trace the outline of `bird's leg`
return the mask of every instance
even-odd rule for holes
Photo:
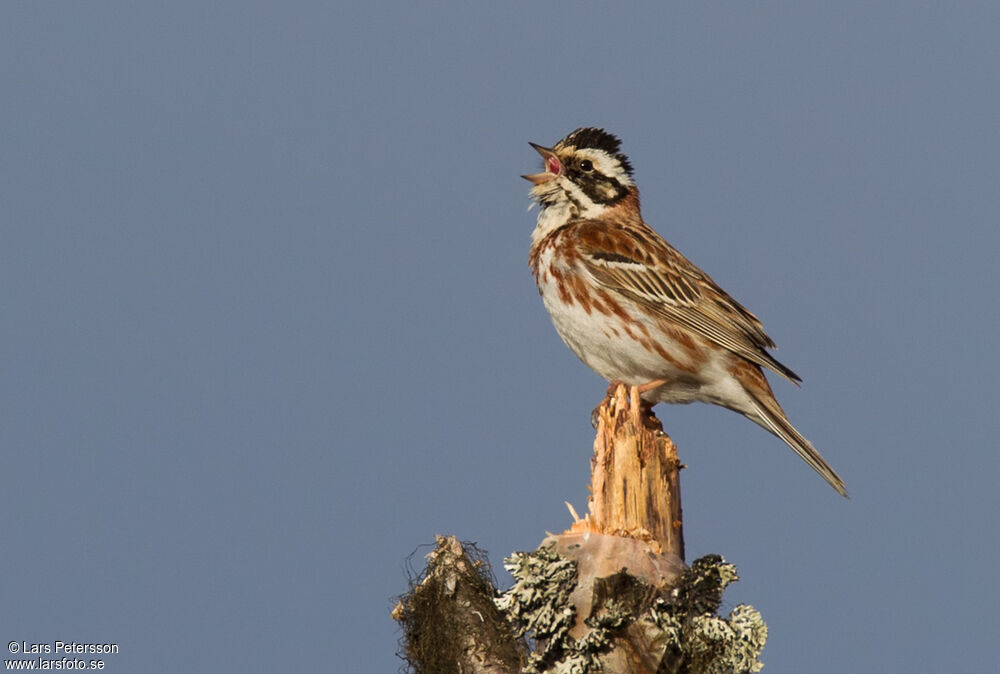
[[[656,417],[652,409],[656,402],[646,400],[641,397],[643,393],[656,389],[666,384],[668,380],[662,379],[654,380],[630,388],[630,395],[633,401],[638,401],[638,411],[639,417],[644,425],[649,428],[656,430],[662,430],[662,425]]]
[[[665,379],[656,379],[634,387],[639,395],[646,392],[660,387],[669,382]]]

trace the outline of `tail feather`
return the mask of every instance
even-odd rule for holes
[[[823,458],[810,442],[801,435],[790,422],[773,395],[764,396],[755,394],[754,390],[747,390],[751,398],[751,404],[755,414],[745,414],[753,421],[780,438],[839,493],[843,496],[849,498],[844,481]]]

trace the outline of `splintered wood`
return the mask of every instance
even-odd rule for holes
[[[588,515],[576,521],[566,533],[593,532],[640,539],[649,542],[656,552],[676,555],[680,560],[684,559],[679,473],[680,467],[675,444],[663,432],[658,420],[640,402],[638,395],[629,396],[630,389],[620,384],[602,403],[597,412],[597,431],[594,447]]]

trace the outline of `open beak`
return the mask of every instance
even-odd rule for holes
[[[546,170],[540,173],[522,175],[521,177],[536,185],[540,185],[552,181],[562,174],[562,165],[560,161],[553,150],[534,143],[529,142],[529,145],[537,151],[544,161]]]

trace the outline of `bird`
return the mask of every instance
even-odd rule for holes
[[[622,151],[620,138],[601,128],[582,126],[550,147],[529,143],[542,158],[542,171],[521,176],[532,184],[529,196],[540,209],[531,238],[529,264],[545,307],[561,339],[588,366],[607,381],[627,384],[646,404],[706,402],[736,411],[781,439],[840,494],[847,497],[845,482],[792,424],[775,397],[764,371],[768,370],[798,385],[802,378],[768,353],[776,345],[764,330],[761,321],[672,246],[643,220],[632,164]]]

